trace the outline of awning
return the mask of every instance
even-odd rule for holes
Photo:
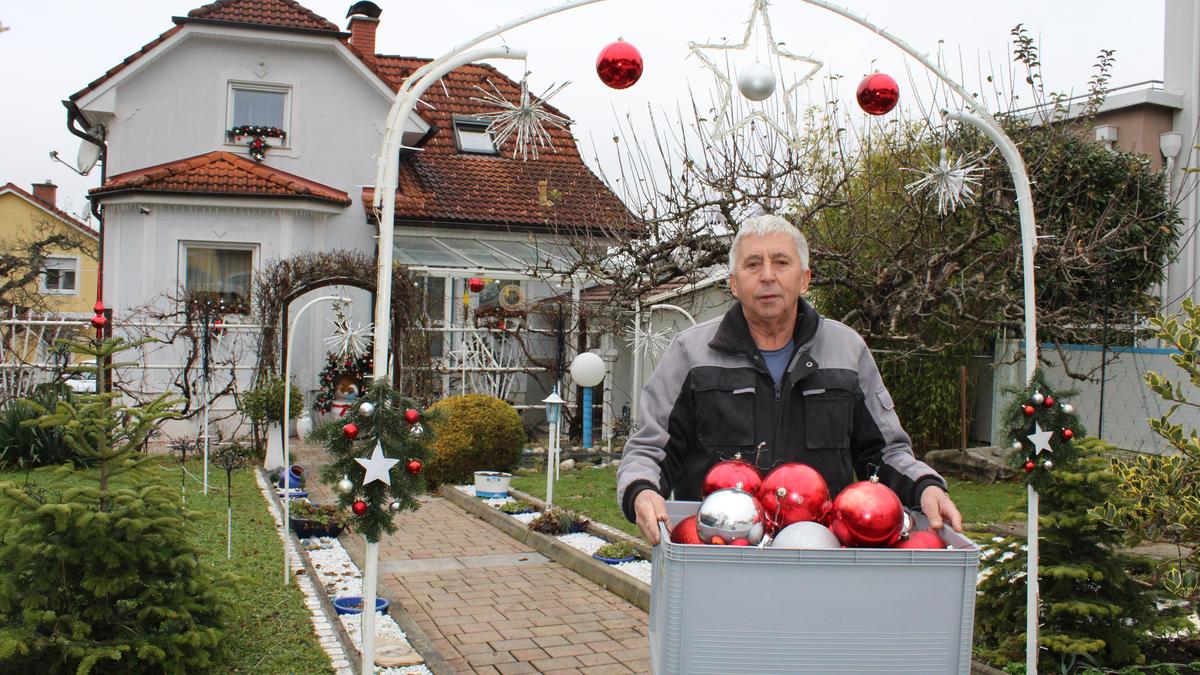
[[[395,238],[394,257],[396,262],[408,266],[429,269],[443,269],[447,271],[493,270],[527,274],[535,270],[542,272],[564,272],[570,269],[578,254],[558,243],[536,239],[525,241],[509,239],[482,237],[463,238],[397,234]]]

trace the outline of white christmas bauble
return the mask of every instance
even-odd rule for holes
[[[389,505],[390,510],[394,512],[399,512],[402,507],[400,501],[392,501]]]
[[[409,430],[412,435],[416,436],[420,436],[424,431],[423,427],[419,423],[411,426]]]
[[[375,410],[374,404],[369,401],[363,401],[359,406],[359,412],[361,416],[366,417],[371,417]]]
[[[837,537],[825,526],[813,521],[803,521],[789,525],[781,530],[770,542],[770,546],[774,548],[815,549],[836,549],[841,548],[841,544]]]
[[[1071,414],[1074,412],[1074,408],[1071,404],[1066,403],[1062,404],[1062,412],[1067,414]]]
[[[335,489],[342,494],[348,494],[352,491],[354,486],[352,481],[348,477],[344,477],[336,483]]]
[[[1044,401],[1044,395],[1039,392],[1034,392],[1031,398],[1034,404],[1041,405]]]
[[[776,78],[774,72],[769,66],[757,62],[740,71],[737,80],[739,90],[744,97],[752,101],[761,101],[771,96],[776,88]]]
[[[1048,459],[1043,462],[1043,467],[1047,470],[1051,470],[1053,467],[1053,462]]]

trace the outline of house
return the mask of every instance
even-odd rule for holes
[[[379,54],[374,40],[381,13],[369,3],[356,3],[346,31],[293,0],[218,0],[171,19],[173,26],[68,98],[68,125],[103,137],[104,182],[90,193],[103,214],[105,304],[114,310],[116,327],[145,307],[165,307],[187,294],[212,294],[231,309],[226,323],[246,325],[248,300],[257,276],[268,263],[308,251],[347,249],[374,254],[377,220],[370,202],[385,118],[398,86],[429,59]],[[480,100],[491,92],[509,101],[519,101],[521,86],[487,64],[470,64],[453,71],[428,90],[406,124],[396,202],[395,259],[420,275],[431,320],[431,348],[440,365],[444,394],[467,388],[467,379],[496,371],[472,350],[504,351],[503,338],[474,332],[474,311],[500,294],[531,301],[584,286],[585,279],[571,272],[570,238],[632,221],[627,209],[584,163],[569,130],[550,128],[553,149],[527,161],[514,157],[514,139],[498,147],[483,116],[497,109]],[[316,394],[331,312],[325,308],[297,326],[295,382],[311,396]],[[163,349],[146,364],[145,389],[170,386],[163,374],[181,355]],[[522,406],[536,404],[544,395],[545,384],[523,380],[511,384],[506,397]],[[354,299],[353,317],[369,322],[372,302],[364,291],[341,289]],[[228,362],[242,386],[253,368],[253,354]]]
[[[0,186],[0,241],[5,249],[23,257],[30,244],[44,244],[45,261],[41,272],[34,281],[4,299],[5,303],[31,309],[67,313],[90,313],[96,301],[97,275],[97,232],[56,205],[57,187],[48,180],[34,185],[29,192],[10,182]]]

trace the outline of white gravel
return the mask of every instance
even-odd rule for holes
[[[589,555],[594,554],[599,548],[608,542],[600,537],[585,533],[572,533],[555,537],[560,541]]]
[[[532,513],[518,514],[512,514],[509,516],[527,525],[535,518],[541,513],[539,512],[530,512]]]
[[[405,634],[389,615],[377,615],[375,625],[376,636],[385,636],[403,640],[407,639]],[[406,675],[413,674],[432,675],[431,671],[423,665],[398,668],[383,668],[377,665],[373,671],[378,675]],[[338,616],[347,632],[358,646],[358,638],[361,633],[361,614],[347,614]]]
[[[630,575],[647,584],[651,584],[652,569],[652,565],[650,561],[640,560],[612,565],[616,569]]]

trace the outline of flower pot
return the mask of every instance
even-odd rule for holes
[[[595,553],[592,557],[607,564],[613,565],[635,561],[638,559],[636,555],[622,558],[608,558]]]
[[[487,471],[478,471],[474,473],[475,479],[475,495],[480,498],[503,498],[508,496],[512,477],[510,473]]]
[[[362,614],[362,596],[344,596],[333,599],[333,603],[336,613],[340,615],[345,614]],[[381,597],[376,597],[376,613],[387,614],[391,603],[386,599]]]
[[[272,471],[284,467],[282,428],[279,423],[272,423],[267,425],[265,431],[267,449],[263,467],[268,471]]]
[[[304,486],[305,482],[305,470],[300,465],[292,465],[289,470],[279,479],[280,487],[284,487],[284,476],[287,476],[287,487],[294,488],[300,488]]]
[[[292,529],[300,539],[319,537],[337,537],[344,528],[343,526],[311,519],[295,518],[294,517],[289,520]]]

